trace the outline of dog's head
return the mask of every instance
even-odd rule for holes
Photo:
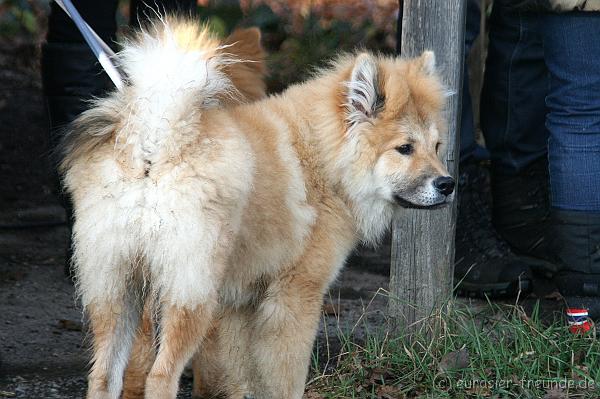
[[[361,168],[361,172],[367,172],[370,190],[382,199],[407,207],[429,207],[444,204],[452,200],[455,184],[440,158],[445,152],[445,123],[442,117],[445,93],[435,71],[435,58],[432,52],[426,51],[421,57],[411,60],[406,60],[377,57],[367,53],[359,54],[355,59],[344,90],[345,139],[356,144],[355,150],[360,152],[360,162],[354,163],[354,167]]]

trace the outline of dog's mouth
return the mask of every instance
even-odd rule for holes
[[[436,209],[441,208],[447,206],[450,202],[447,196],[442,202],[434,204],[428,205],[416,204],[407,200],[403,198],[398,195],[394,195],[394,199],[397,205],[401,206],[402,208],[415,209]]]

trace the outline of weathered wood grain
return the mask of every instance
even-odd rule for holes
[[[456,213],[456,200],[453,205],[441,209],[429,210],[410,209],[397,212],[393,227],[389,312],[395,326],[414,330],[420,321],[448,299],[451,293],[454,257],[454,240]],[[401,50],[403,55],[408,57],[417,56],[424,50],[433,50],[436,56],[438,69],[447,88],[456,94],[448,98],[447,110],[449,141],[445,160],[451,175],[457,178],[458,168],[458,159],[461,93],[464,56],[464,37],[466,0],[404,0]]]

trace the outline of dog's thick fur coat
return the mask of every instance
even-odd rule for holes
[[[324,293],[358,240],[375,243],[388,227],[397,204],[427,207],[450,202],[452,189],[441,189],[435,180],[448,174],[440,159],[444,142],[442,112],[444,91],[436,75],[432,52],[412,61],[363,54],[343,56],[306,83],[289,88],[282,94],[249,104],[223,107],[224,103],[238,96],[232,68],[239,60],[194,25],[167,18],[126,45],[120,60],[130,80],[124,91],[100,100],[77,120],[65,145],[64,182],[75,206],[74,250],[79,292],[90,319],[94,345],[94,361],[88,388],[88,398],[118,398],[144,304],[158,324],[157,351],[144,386],[146,398],[174,398],[182,368],[199,347],[195,364],[203,380],[197,391],[240,399],[249,394],[262,399],[301,399]],[[133,362],[146,355],[136,352]],[[143,324],[153,323],[145,316]]]

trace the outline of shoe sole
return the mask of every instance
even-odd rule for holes
[[[482,298],[498,298],[513,297],[519,293],[528,293],[531,288],[531,281],[527,279],[516,282],[487,284],[469,283],[464,281],[460,283],[460,286],[455,289],[455,293],[459,296]]]

